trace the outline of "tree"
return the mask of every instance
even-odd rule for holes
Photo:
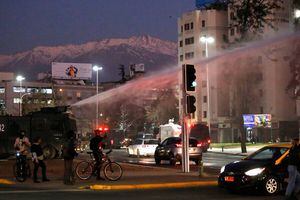
[[[251,33],[255,35],[262,33],[263,30],[266,25],[274,29],[276,29],[272,23],[277,20],[281,20],[283,19],[278,19],[275,15],[276,10],[281,9],[283,2],[283,0],[228,0],[229,5],[230,9],[234,12],[233,18],[233,22],[232,26],[236,27],[240,32],[242,41],[249,39]]]
[[[238,124],[240,134],[241,150],[243,153],[247,153],[246,144],[246,131],[244,125],[243,118],[243,114],[250,114],[255,110],[260,110],[254,104],[258,105],[258,99],[257,86],[261,81],[262,73],[260,68],[256,61],[255,57],[245,57],[239,58],[232,61],[226,62],[221,65],[225,67],[219,71],[219,85],[221,85],[220,89],[226,96],[222,98],[226,99],[224,104],[220,105],[220,107],[230,108],[229,111],[223,111],[227,116],[229,115],[233,120],[234,124]]]
[[[173,90],[169,89],[166,90],[162,91],[160,91],[157,95],[158,98],[156,100],[152,102],[151,106],[147,109],[147,120],[151,123],[155,124],[156,126],[167,123],[169,119],[174,118],[177,122],[179,118],[178,104],[178,100],[175,95]]]

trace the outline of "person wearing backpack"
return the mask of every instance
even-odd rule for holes
[[[90,149],[91,149],[96,162],[95,167],[96,174],[97,178],[95,179],[99,180],[103,180],[103,178],[101,178],[100,173],[101,168],[101,164],[103,153],[102,151],[104,147],[104,141],[106,134],[104,131],[99,130],[95,130],[94,132],[95,136],[90,140]]]
[[[71,130],[67,133],[67,137],[66,140],[63,145],[63,149],[64,167],[64,184],[68,185],[72,185],[74,184],[73,177],[73,170],[73,158],[79,154],[75,151],[75,132]]]

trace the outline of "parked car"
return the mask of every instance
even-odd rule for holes
[[[240,161],[236,161],[228,164],[222,167],[220,173],[218,180],[219,186],[226,188],[231,191],[243,189],[253,189],[253,188],[261,190],[267,194],[271,195],[276,193],[286,186],[286,182],[285,181],[288,176],[287,168],[288,162],[288,155],[291,144],[274,144],[273,145],[269,145],[262,148],[245,158]]]
[[[156,148],[158,145],[158,140],[154,139],[136,139],[132,145],[128,146],[127,150],[128,154],[128,156],[132,156],[134,155],[139,157],[140,156],[153,156]]]
[[[157,165],[161,163],[162,160],[168,160],[170,161],[170,165],[175,165],[177,161],[181,162],[182,156],[182,145],[181,138],[179,137],[170,137],[166,139],[162,142],[162,143],[158,145],[155,151],[154,157]],[[202,160],[202,150],[200,144],[195,138],[190,138],[189,141],[189,158],[197,164]]]

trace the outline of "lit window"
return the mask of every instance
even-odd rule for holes
[[[34,88],[28,87],[27,90],[28,93],[37,93],[38,92],[38,88]]]
[[[22,92],[23,94],[25,92],[25,88],[21,87],[23,88],[15,86],[13,88],[13,92],[18,93]]]
[[[0,88],[0,93],[5,93],[5,88]]]
[[[76,95],[76,97],[79,97],[77,98],[81,97],[81,93],[79,92],[77,92]]]
[[[20,98],[13,98],[13,103],[20,104],[18,103],[22,103],[21,102]]]
[[[41,91],[41,93],[48,94],[52,94],[52,89],[50,88],[42,88]]]

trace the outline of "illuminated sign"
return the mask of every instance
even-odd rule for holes
[[[247,115],[243,115],[244,125],[246,127],[255,128],[260,127],[271,128],[271,114],[245,114]]]
[[[92,76],[92,64],[86,63],[65,63],[53,62],[52,65],[52,77],[58,79],[75,79],[86,80],[90,80]]]

